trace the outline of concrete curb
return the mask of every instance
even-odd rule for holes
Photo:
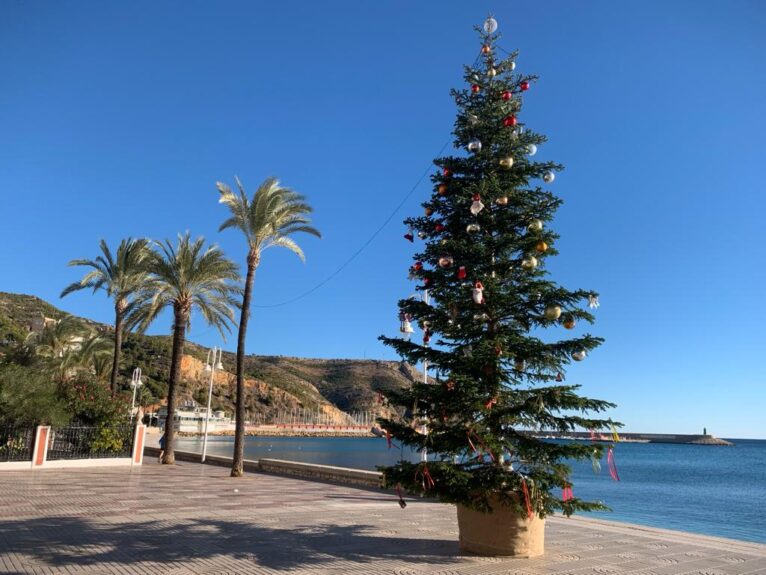
[[[297,477],[302,479],[377,489],[381,488],[382,475],[380,472],[299,462],[274,459],[262,459],[258,460],[244,460],[244,470],[248,472],[257,472],[283,476]],[[175,457],[177,461],[200,463],[201,455],[197,453],[174,450]],[[232,466],[232,458],[220,456],[207,455],[204,464],[228,467]],[[159,455],[159,448],[146,446],[144,450],[144,455],[156,457]]]

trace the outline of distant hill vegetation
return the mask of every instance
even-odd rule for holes
[[[252,420],[269,421],[281,411],[304,409],[342,416],[341,412],[373,411],[386,416],[389,409],[379,403],[379,392],[407,387],[419,376],[407,363],[392,361],[335,359],[309,359],[280,356],[265,356],[251,355],[246,357],[245,368],[250,393],[247,406],[248,418]],[[146,384],[142,404],[154,404],[165,398],[171,348],[171,336],[151,336],[128,334],[124,341],[121,375],[122,384],[126,389],[134,367],[141,367]],[[36,296],[0,292],[0,354],[4,354],[24,340],[34,322],[46,317],[58,320],[68,314]],[[201,372],[209,348],[187,341],[182,369],[183,375],[180,399],[194,399],[202,403],[206,402],[208,378]],[[235,384],[231,372],[225,371],[215,378],[213,407],[232,413],[234,408]],[[79,319],[107,336],[114,327],[84,318]],[[223,361],[225,369],[234,371],[235,353],[223,352]]]

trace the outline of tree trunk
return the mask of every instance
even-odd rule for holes
[[[243,473],[245,426],[245,400],[244,367],[246,335],[255,273],[258,263],[258,253],[249,252],[247,260],[247,273],[238,332],[238,341],[236,363],[236,408],[235,437],[232,470],[231,477],[241,477]]]
[[[114,341],[113,362],[110,381],[110,385],[112,394],[116,394],[117,390],[117,379],[119,372],[119,364],[120,360],[122,339],[123,321],[123,312],[119,303],[115,304],[115,328]]]
[[[174,464],[175,460],[174,455],[174,442],[175,428],[174,421],[176,397],[176,386],[180,377],[180,370],[185,341],[185,332],[188,319],[188,311],[184,311],[181,305],[175,304],[174,309],[173,344],[172,355],[168,387],[167,408],[167,415],[164,435],[165,437],[165,443],[163,463],[168,464]]]

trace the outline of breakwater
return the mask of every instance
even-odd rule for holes
[[[732,442],[709,435],[675,434],[662,434],[622,432],[618,434],[620,441],[648,443],[665,443],[678,444],[730,446],[734,445]],[[594,440],[598,441],[613,442],[614,440],[611,434],[594,434],[590,432],[569,432],[565,434],[552,435],[548,433],[528,432],[535,437],[549,437],[559,439]]]

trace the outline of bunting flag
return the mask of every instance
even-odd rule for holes
[[[611,425],[612,437],[615,442],[620,442],[620,438],[617,432],[615,425],[612,423]]]
[[[620,481],[615,462],[614,458],[613,449],[611,446],[608,450],[607,459],[609,470],[610,475],[612,479],[616,481]]]
[[[562,489],[562,500],[565,502],[569,501],[573,499],[574,499],[573,493],[571,487],[566,487]]]

